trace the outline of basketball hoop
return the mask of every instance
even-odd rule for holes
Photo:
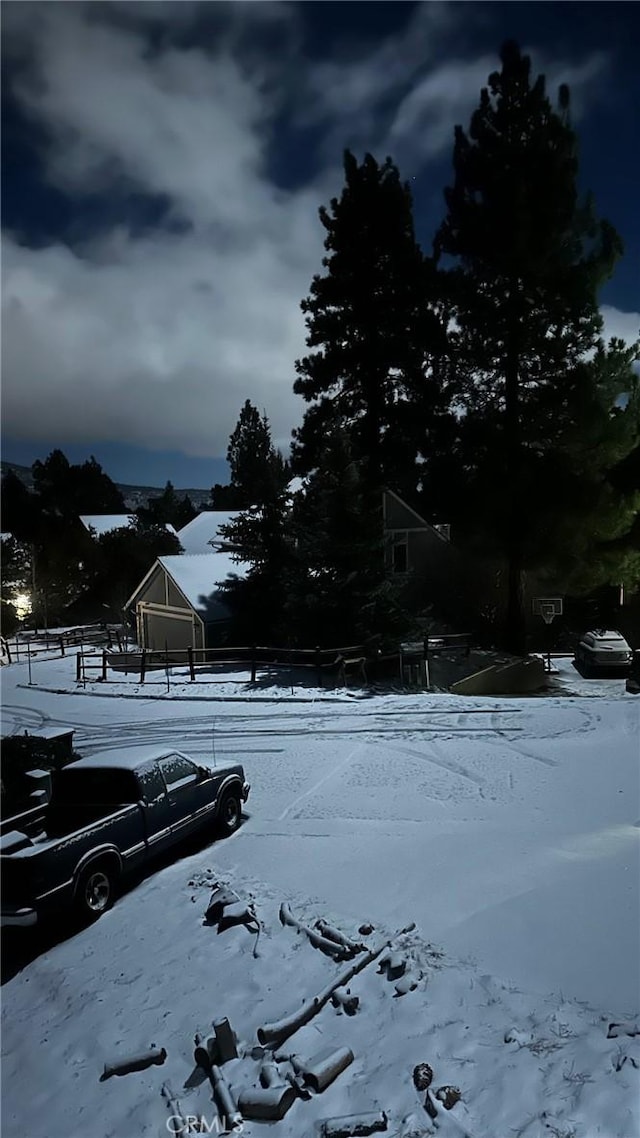
[[[547,625],[551,624],[555,616],[563,614],[563,601],[562,597],[534,597],[532,606],[533,614],[541,617]]]
[[[540,614],[547,625],[551,624],[556,614],[555,605],[552,603],[542,603],[540,607]]]

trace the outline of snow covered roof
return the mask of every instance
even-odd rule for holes
[[[208,552],[210,553],[174,555],[160,557],[158,561],[196,611],[206,614],[208,620],[227,615],[226,611],[217,596],[218,592],[217,588],[231,573],[241,577],[245,575],[249,568],[249,564],[234,561],[231,552]]]
[[[87,530],[94,530],[97,536],[119,529],[128,527],[136,524],[136,517],[132,514],[98,514],[96,515],[81,515],[80,520]]]
[[[127,748],[121,748],[102,752],[96,755],[80,759],[69,765],[67,769],[91,769],[113,768],[133,770],[148,766],[169,755],[184,754],[169,745],[148,744]]]
[[[220,531],[222,526],[227,525],[239,515],[239,511],[203,511],[177,533],[185,554],[202,554],[209,553],[213,543],[217,547],[224,542]]]

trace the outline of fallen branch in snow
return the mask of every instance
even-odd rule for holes
[[[296,1091],[291,1085],[282,1083],[278,1085],[271,1085],[267,1087],[251,1088],[241,1091],[238,1100],[238,1106],[243,1119],[261,1121],[278,1121],[282,1119],[296,1099]]]
[[[133,1072],[144,1070],[152,1065],[161,1065],[166,1061],[167,1053],[165,1048],[151,1050],[125,1058],[110,1064],[105,1064],[103,1073],[100,1077],[101,1082],[113,1076],[119,1076]]]
[[[335,940],[321,935],[314,930],[300,922],[294,917],[287,902],[282,902],[279,915],[281,923],[296,928],[298,932],[304,933],[314,947],[333,957],[337,961],[342,961],[351,958],[357,950]]]
[[[342,1048],[325,1050],[313,1057],[301,1066],[301,1072],[304,1083],[317,1093],[322,1093],[354,1060],[353,1052],[347,1046]]]
[[[210,1077],[214,1091],[222,1116],[226,1119],[227,1127],[231,1130],[241,1126],[243,1120],[239,1108],[223,1075],[218,1066],[214,1064],[211,1066]]]
[[[632,1036],[640,1035],[640,1026],[637,1021],[626,1021],[619,1023],[610,1023],[608,1029],[607,1038],[616,1038],[622,1035]]]
[[[389,945],[398,937],[415,929],[415,922],[399,931],[375,949],[371,949],[333,981],[307,1004],[291,1015],[273,1023],[257,1028],[258,1042],[264,1046],[277,1047],[313,1018],[331,998],[336,990],[347,985],[355,975],[380,956]]]
[[[388,1120],[387,1116],[383,1111],[339,1117],[324,1120],[321,1125],[321,1138],[363,1138],[377,1132],[381,1132],[387,1130]]]
[[[359,952],[366,951],[366,945],[353,941],[323,920],[318,919],[315,926],[323,937],[333,941],[347,949],[354,955]]]
[[[205,915],[205,922],[212,924],[218,924],[223,914],[225,907],[239,903],[241,900],[237,894],[224,886],[217,885],[212,894]]]
[[[190,1123],[184,1118],[179,1101],[173,1092],[168,1082],[162,1084],[161,1093],[166,1102],[168,1107],[171,1112],[171,1116],[168,1122],[168,1128],[173,1135],[178,1135],[188,1134],[192,1132]]]

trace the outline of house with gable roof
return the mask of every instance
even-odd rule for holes
[[[414,573],[445,573],[455,555],[450,544],[449,525],[434,526],[427,522],[411,507],[393,491],[387,489],[383,493],[383,522],[386,570],[393,575],[404,575]]]
[[[234,561],[229,550],[208,553],[182,554],[159,557],[126,604],[126,609],[135,613],[138,645],[149,650],[183,650],[189,647],[203,649],[220,644],[229,621],[230,614],[219,585],[232,575],[242,576],[249,569],[246,564]]]
[[[126,609],[135,611],[138,645],[151,650],[202,648],[219,646],[231,616],[219,586],[230,575],[245,576],[250,566],[235,560],[221,533],[222,528],[238,516],[238,511],[203,511],[177,534],[185,553],[178,555],[160,557],[127,602]],[[426,577],[446,579],[456,555],[449,542],[447,527],[433,527],[391,490],[386,490],[383,495],[384,556],[388,573],[395,575],[422,574]]]

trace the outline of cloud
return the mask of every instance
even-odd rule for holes
[[[630,345],[640,340],[640,312],[630,311],[622,311],[612,306],[602,305],[601,312],[604,322],[603,335],[607,341],[613,337],[621,339]]]
[[[305,327],[299,304],[321,264],[324,234],[317,217],[318,205],[341,191],[341,149],[346,142],[381,155],[397,149],[417,164],[452,138],[453,124],[475,100],[495,59],[439,63],[440,48],[456,23],[458,5],[418,5],[402,31],[368,48],[337,50],[332,62],[303,62],[300,53],[297,9],[291,4],[114,3],[7,4],[3,7],[5,39],[21,61],[13,87],[22,108],[50,140],[42,155],[48,180],[80,204],[88,194],[164,196],[170,204],[169,218],[141,235],[122,225],[84,240],[32,249],[7,232],[3,236],[3,418],[6,435],[66,443],[91,438],[177,450],[201,457],[223,455],[241,406],[248,397],[270,416],[275,440],[285,448],[305,406],[292,390],[295,359],[304,353]],[[296,122],[319,127],[320,163],[317,172],[295,192],[278,188],[270,172],[270,158],[283,107],[295,89],[302,108]],[[279,51],[260,51],[261,37],[276,34]],[[163,35],[150,38],[157,24]]]
[[[263,93],[260,76],[246,74],[227,49],[208,57],[202,50],[170,47],[152,57],[141,32],[96,22],[85,9],[54,4],[39,12],[34,66],[16,87],[22,106],[49,131],[52,143],[46,155],[48,180],[68,193],[81,195],[107,186],[170,197],[173,215],[187,224],[179,233],[158,229],[141,239],[121,228],[73,249],[60,244],[34,251],[9,236],[3,238],[4,391],[3,415],[7,434],[79,440],[86,436],[181,449],[192,455],[224,454],[229,434],[246,397],[268,410],[275,437],[285,446],[300,415],[299,400],[293,395],[294,359],[304,351],[304,322],[298,306],[322,257],[322,231],[316,217],[320,199],[312,186],[293,195],[275,190],[265,171],[265,153],[275,107]]]

